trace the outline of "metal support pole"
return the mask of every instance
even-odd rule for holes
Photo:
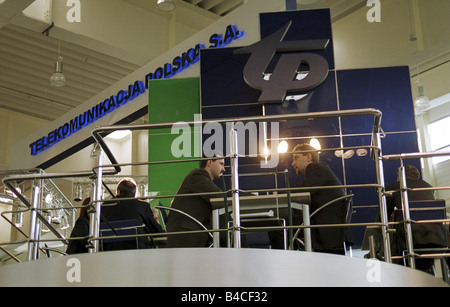
[[[33,190],[33,195],[31,211],[30,232],[30,237],[28,245],[28,256],[27,260],[29,261],[34,260],[36,259],[37,249],[37,241],[36,243],[38,233],[37,232],[37,209],[39,204],[40,192],[40,188],[34,185]]]
[[[215,229],[215,230],[220,228],[219,216],[218,209],[212,211],[212,219],[213,229]],[[220,233],[218,232],[213,232],[213,247],[215,248],[219,248],[220,246]],[[224,206],[227,207],[227,206],[228,205]]]
[[[287,189],[288,208],[288,224],[289,226],[293,226],[292,210],[291,206],[291,202],[290,191],[288,190]],[[293,246],[294,242],[293,241],[293,229],[290,228],[288,232],[288,239],[289,245]],[[290,189],[289,174],[286,168],[284,174],[285,178],[286,188]],[[308,221],[309,219],[309,213],[308,215]],[[309,208],[308,206],[308,210],[309,212]]]
[[[383,238],[384,252],[385,262],[391,263],[392,261],[391,256],[390,241],[387,224],[388,222],[387,212],[386,197],[384,193],[384,188],[385,184],[384,179],[384,172],[382,160],[381,156],[381,139],[380,130],[375,133],[376,142],[374,150],[374,157],[376,169],[377,179],[377,184],[381,187],[378,187],[378,191],[380,208],[380,221],[385,226],[381,226],[382,238]]]
[[[102,197],[102,193],[103,167],[102,168],[103,162],[103,155],[104,157],[103,151],[99,147],[98,156],[98,166],[96,182],[93,182],[92,196],[93,204],[95,208],[93,212],[91,212],[90,219],[90,238],[98,238],[100,231],[101,201]],[[89,248],[89,253],[95,253],[99,251],[98,247],[99,247],[99,240],[94,240]]]
[[[400,180],[400,185],[401,199],[405,231],[405,236],[407,248],[407,253],[408,263],[411,268],[415,269],[415,260],[413,252],[413,247],[412,232],[410,215],[408,198],[406,178],[405,170],[402,159],[401,161],[400,159],[401,165],[399,168]]]
[[[232,192],[233,218],[233,232],[234,248],[240,248],[241,246],[240,216],[239,188],[238,160],[238,138],[237,131],[233,128],[230,132],[230,145],[231,149],[230,162],[231,170],[232,178],[231,176]]]
[[[305,246],[305,250],[310,252],[312,251],[311,232],[311,228],[307,227],[309,228],[304,228],[304,234]],[[310,218],[309,205],[303,204],[302,207],[303,222],[304,226],[310,226]]]

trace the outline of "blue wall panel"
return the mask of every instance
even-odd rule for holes
[[[324,51],[313,51],[327,59],[329,66],[329,73],[325,81],[317,87],[309,91],[293,93],[297,100],[293,99],[287,100],[281,104],[261,105],[256,102],[261,92],[247,85],[243,77],[243,69],[250,55],[233,55],[235,48],[207,49],[201,51],[201,110],[203,119],[231,118],[251,116],[300,113],[368,108],[374,108],[382,111],[382,128],[386,134],[382,141],[383,154],[389,154],[418,151],[417,139],[408,67],[393,67],[341,70],[334,70],[333,44],[329,10],[310,10],[260,14],[261,39],[265,38],[292,20],[292,25],[284,41],[328,38],[330,42]],[[287,138],[290,151],[297,143],[307,143],[313,137],[318,138],[323,148],[333,148],[371,145],[373,116],[364,116],[280,122],[280,139]],[[345,159],[333,151],[323,151],[320,157],[322,162],[327,162],[344,184],[376,184],[375,162],[370,158],[370,148],[366,153],[354,152],[352,156]],[[370,222],[375,220],[378,203],[378,196],[374,187],[368,188],[351,188],[356,197],[354,202],[356,214],[352,217],[354,222]],[[293,172],[291,155],[281,155],[277,167],[270,169],[261,168],[259,164],[260,158],[240,159],[240,173],[246,173],[288,170],[290,186],[304,179]],[[241,177],[240,184],[242,189],[275,188],[274,178],[270,176]],[[396,180],[398,162],[385,163],[385,178],[388,183]],[[364,228],[356,228],[352,230],[357,245],[361,244],[364,232]],[[284,174],[277,175],[278,187],[285,187]],[[275,57],[267,72],[275,66],[279,58]],[[419,161],[407,161],[415,165],[419,167]],[[226,185],[230,187],[229,177],[225,177]],[[307,95],[301,99],[296,98],[300,95]],[[210,135],[203,135],[204,140]]]

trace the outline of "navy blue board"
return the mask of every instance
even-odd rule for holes
[[[261,91],[250,86],[244,81],[243,72],[250,54],[233,54],[238,48],[201,49],[201,110],[203,119],[234,118],[252,116],[300,113],[369,108],[382,110],[382,127],[386,135],[382,140],[383,154],[393,154],[418,151],[418,147],[408,67],[391,67],[344,70],[335,70],[333,43],[331,28],[330,13],[328,9],[322,10],[292,11],[260,14],[261,41],[292,21],[283,41],[290,41],[328,39],[328,44],[324,50],[305,51],[319,55],[327,60],[329,69],[326,79],[318,86],[306,91],[291,92],[287,94],[288,99],[283,102],[263,105],[257,102]],[[307,143],[313,137],[320,141],[322,148],[333,148],[370,145],[373,122],[373,116],[352,117],[289,121],[279,123],[279,138],[288,138],[289,152],[297,143]],[[370,148],[366,151],[348,152],[343,155],[333,151],[321,152],[320,159],[328,164],[344,184],[376,184],[375,162],[370,158]],[[375,188],[352,188],[350,192],[355,193],[353,222],[374,222],[377,214],[378,198]],[[272,169],[260,168],[261,157],[240,159],[239,173],[259,173],[288,170],[289,183],[291,187],[304,179],[293,172],[291,155],[281,155],[278,165]],[[275,188],[274,176],[259,176],[255,177],[240,177],[240,189]],[[399,162],[384,163],[385,182],[390,183],[395,181]],[[352,228],[356,247],[362,243],[364,228]],[[276,66],[281,55],[277,54],[265,72],[270,74]],[[285,188],[286,184],[283,174],[277,176],[278,187]],[[406,162],[420,168],[419,160]],[[308,71],[309,67],[302,66],[298,70]],[[226,186],[230,188],[230,179],[226,177]],[[211,135],[203,134],[203,142]]]

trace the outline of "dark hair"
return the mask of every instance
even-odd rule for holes
[[[203,154],[202,158],[204,158],[204,160],[201,160],[200,163],[200,168],[205,168],[207,164],[208,161],[213,161],[221,159],[224,159],[223,155],[221,152],[217,151],[212,151],[204,153]]]
[[[90,206],[91,199],[92,198],[88,197],[82,202],[82,208],[80,210],[79,217],[89,217],[88,213]]]
[[[415,166],[411,165],[405,165],[405,175],[407,179],[409,179],[418,180],[420,177],[420,173],[418,169]]]
[[[118,183],[117,188],[117,193],[121,195],[124,195],[133,197],[135,196],[137,187],[135,181],[131,178],[124,178]]]
[[[318,163],[319,161],[319,154],[317,150],[318,149],[316,149],[310,145],[305,143],[306,144],[299,144],[295,146],[293,151],[295,152],[298,151],[307,151],[309,152],[299,153],[300,154],[304,155],[311,154],[313,164],[314,163]]]

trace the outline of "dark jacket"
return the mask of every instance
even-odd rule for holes
[[[70,238],[76,238],[85,237],[89,236],[89,228],[90,222],[88,217],[81,216],[77,219],[71,233]],[[86,253],[88,252],[87,243],[87,239],[81,239],[79,240],[70,240],[66,252],[68,254],[73,254]]]
[[[139,234],[152,233],[158,233],[163,232],[162,228],[156,221],[153,216],[149,203],[135,199],[124,200],[120,200],[120,198],[128,198],[131,196],[125,196],[119,195],[116,197],[119,201],[111,203],[112,202],[106,202],[102,205],[101,212],[103,218],[110,222],[122,220],[137,220],[139,224],[145,224],[145,228],[140,228],[138,232]],[[139,249],[152,247],[152,245],[148,238],[144,237],[140,237],[138,241]],[[124,249],[135,248],[136,244],[125,244],[123,248],[118,245],[115,249]]]
[[[211,228],[211,219],[212,207],[210,201],[210,197],[221,197],[218,195],[206,195],[202,196],[185,196],[175,197],[170,207],[184,212],[195,218],[207,228]],[[202,193],[207,192],[219,192],[222,190],[213,183],[208,172],[203,169],[195,169],[186,176],[176,194]],[[168,247],[203,247],[207,246],[210,237],[208,233],[200,234],[174,235],[168,236]],[[168,217],[166,226],[168,232],[203,230],[203,228],[191,219],[180,213],[174,211],[170,211]]]
[[[385,188],[386,191],[394,191],[391,196],[387,196],[387,209],[388,217],[390,217],[396,208],[402,210],[401,201],[400,184],[398,181],[387,185]],[[435,199],[433,190],[423,191],[412,191],[408,190],[407,192],[409,201],[431,200]],[[408,188],[421,188],[432,187],[430,184],[423,180],[406,179],[406,184]]]
[[[431,223],[429,224],[412,224],[411,229],[412,227],[413,244],[414,248],[424,248],[441,247],[446,246],[446,230],[442,223]],[[399,181],[386,186],[385,191],[395,191],[391,196],[387,197],[387,206],[388,216],[390,217],[396,207],[399,211],[395,211],[393,219],[395,221],[402,221],[403,219],[401,198],[400,185]],[[396,229],[393,239],[392,246],[392,255],[401,255],[402,251],[406,250],[406,240],[404,224],[398,224],[393,227]],[[413,191],[407,190],[408,201],[414,201],[433,200],[435,199],[433,190],[423,191]],[[430,184],[423,180],[406,179],[406,184],[408,188],[423,188],[432,187]]]
[[[344,228],[311,228],[312,246],[315,251],[324,251],[336,249],[343,249],[343,241],[350,241],[350,233],[346,227]],[[333,171],[329,168],[327,164],[319,162],[320,163],[312,163],[307,166],[304,180],[296,185],[297,187],[332,186],[338,186],[342,184]],[[311,218],[311,225],[328,224],[342,224],[345,222],[346,210],[346,201],[344,200],[329,206]],[[309,190],[311,198],[310,213],[311,214],[323,205],[328,202],[345,195],[344,188],[334,188],[330,189],[313,189]]]

